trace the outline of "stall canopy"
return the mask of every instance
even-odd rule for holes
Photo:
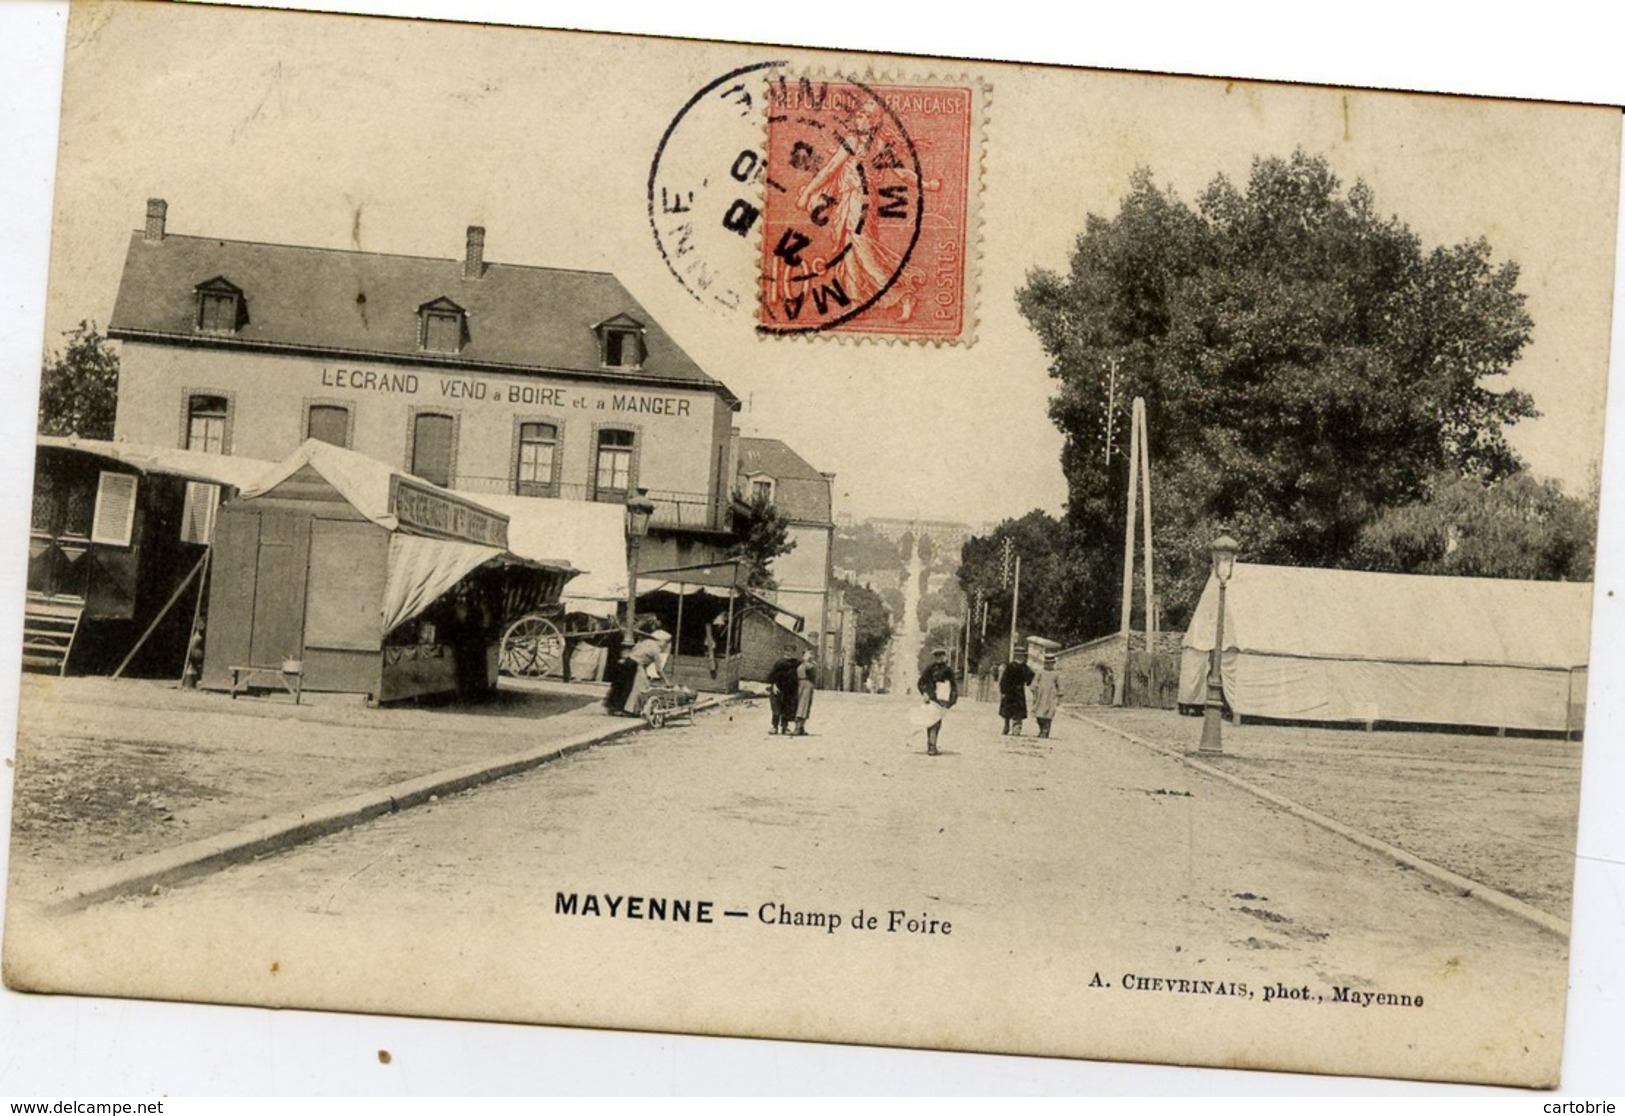
[[[1222,671],[1226,701],[1240,714],[1273,718],[1357,722],[1378,721],[1564,730],[1575,727],[1576,707],[1583,704],[1592,590],[1591,584],[1395,574],[1238,564],[1227,586]],[[1184,636],[1180,702],[1201,704],[1216,627],[1218,586],[1211,577]]]
[[[240,489],[248,489],[275,467],[277,463],[256,459],[166,447],[80,438],[75,436],[63,437],[41,435],[36,439],[40,447],[74,450],[121,462],[147,473],[177,476],[186,480],[228,485]]]
[[[569,562],[517,555],[508,548],[508,518],[496,508],[444,490],[361,454],[313,438],[240,493],[245,500],[264,496],[308,467],[317,473],[362,516],[390,532],[380,635],[387,633],[419,613],[476,568],[493,561],[510,562],[574,573]]]
[[[627,596],[627,546],[624,505],[616,504],[522,496],[481,494],[469,497],[509,517],[508,548],[518,556],[551,564],[562,560],[583,572],[569,582],[562,599],[567,610],[613,620]]]

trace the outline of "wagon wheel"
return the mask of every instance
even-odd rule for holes
[[[552,621],[543,616],[532,615],[521,618],[510,625],[503,636],[499,664],[501,671],[509,675],[538,678],[560,673],[566,645],[563,635]]]

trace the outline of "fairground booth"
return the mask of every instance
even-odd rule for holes
[[[27,668],[58,673],[106,673],[180,678],[207,571],[210,537],[221,502],[270,471],[272,462],[164,447],[66,437],[37,438],[22,662]]]
[[[662,627],[673,635],[668,671],[675,683],[705,692],[732,692],[748,676],[747,665],[764,661],[770,663],[788,648],[809,646],[794,634],[802,620],[766,600],[748,587],[748,569],[742,560],[729,560],[716,563],[639,571],[637,609],[640,628]]]
[[[361,693],[374,703],[449,692],[473,695],[495,686],[500,635],[513,619],[558,603],[564,584],[577,572],[568,562],[519,558],[508,549],[506,515],[356,453],[312,439],[221,511],[216,529],[202,685],[232,692],[252,686]]]
[[[1224,701],[1238,717],[1371,725],[1379,723],[1576,733],[1583,729],[1592,591],[1591,584],[1298,568],[1237,563],[1226,587],[1221,668]],[[1211,578],[1184,636],[1179,702],[1189,707],[1202,705],[1218,618],[1218,582]]]

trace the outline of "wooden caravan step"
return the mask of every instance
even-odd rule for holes
[[[22,662],[26,669],[51,670],[60,675],[64,673],[84,610],[83,602],[70,603],[30,595],[25,607],[23,651]]]

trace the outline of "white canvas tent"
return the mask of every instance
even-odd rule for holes
[[[1405,575],[1237,563],[1227,588],[1222,673],[1226,702],[1243,717],[1360,723],[1389,722],[1555,731],[1578,730],[1583,720],[1592,591],[1591,584]],[[1202,704],[1217,618],[1218,583],[1210,578],[1183,640],[1180,704]]]

